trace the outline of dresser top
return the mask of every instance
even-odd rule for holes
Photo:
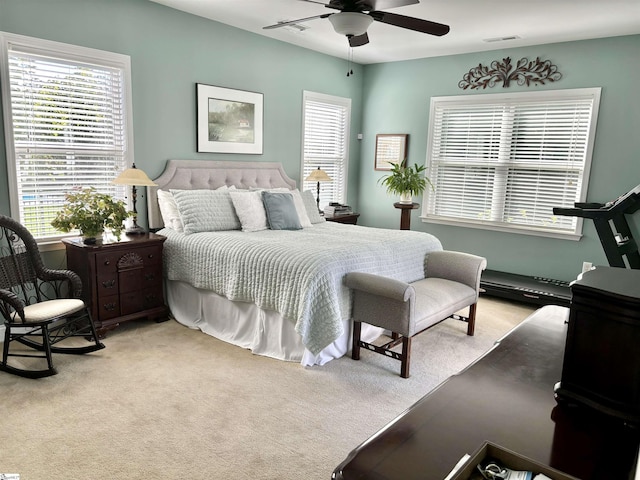
[[[69,246],[86,249],[100,249],[112,246],[123,246],[125,247],[140,246],[151,243],[164,242],[167,237],[153,233],[147,233],[143,234],[136,234],[132,235],[122,234],[119,241],[114,237],[109,237],[92,244],[85,244],[82,237],[74,237],[62,239],[63,243]]]

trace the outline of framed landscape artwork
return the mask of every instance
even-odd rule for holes
[[[407,142],[408,134],[376,134],[375,161],[374,170],[391,170],[392,164],[400,164],[405,160],[407,149]]]
[[[196,83],[197,91],[197,152],[263,154],[263,94]]]

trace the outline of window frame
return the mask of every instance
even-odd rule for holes
[[[310,101],[345,108],[345,113],[344,128],[342,132],[342,137],[344,141],[344,155],[341,172],[342,184],[336,188],[332,188],[333,196],[329,201],[342,203],[346,202],[347,196],[350,142],[351,112],[351,99],[349,98],[308,91],[303,91],[302,113],[301,158],[300,181],[301,190],[312,190],[316,196],[317,182],[306,182],[304,180],[311,170],[307,171],[308,164],[313,168],[317,168],[317,162],[315,165],[311,162],[307,162],[305,156],[306,130],[305,124],[307,108],[307,103]],[[326,187],[322,189],[325,184],[321,184],[320,208],[323,209],[323,199],[323,189],[326,193]]]
[[[574,202],[585,202],[587,195],[592,157],[595,140],[599,106],[601,93],[601,87],[560,90],[547,90],[543,91],[433,97],[431,98],[426,159],[427,175],[434,184],[434,190],[427,189],[421,213],[422,222],[450,225],[537,236],[575,240],[582,238],[583,218],[574,217],[575,227],[572,231],[561,231],[557,229],[547,229],[543,227],[518,224],[511,225],[503,221],[440,216],[433,214],[435,189],[439,188],[434,177],[434,166],[432,161],[435,137],[436,121],[436,109],[439,105],[446,104],[458,106],[475,106],[485,104],[490,105],[502,102],[512,105],[523,105],[533,102],[541,103],[575,99],[592,99],[590,123],[586,137],[584,158],[579,195]],[[517,144],[510,140],[500,144],[501,148]],[[505,172],[501,178],[507,179],[507,168],[501,168]],[[569,205],[556,205],[561,208]],[[509,127],[514,127],[510,122]]]
[[[5,143],[10,209],[12,218],[22,222],[17,173],[18,169],[13,122],[12,102],[9,66],[10,47],[14,44],[22,53],[47,55],[62,61],[73,62],[120,70],[122,75],[122,105],[124,125],[123,130],[125,138],[123,155],[125,168],[132,166],[134,162],[133,115],[131,77],[131,61],[130,56],[91,48],[0,31],[0,78],[2,82],[0,90],[4,119]],[[59,246],[59,239],[75,235],[61,233],[60,235],[34,236],[39,245]],[[114,198],[128,201],[124,188],[119,186],[114,189]],[[76,152],[83,152],[81,148]]]

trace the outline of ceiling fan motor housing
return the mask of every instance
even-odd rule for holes
[[[342,12],[331,15],[328,19],[332,24],[334,29],[337,33],[349,37],[363,35],[373,21],[372,17],[366,14],[354,12]]]

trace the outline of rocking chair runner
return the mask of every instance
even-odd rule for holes
[[[98,337],[90,312],[80,297],[83,284],[77,274],[68,270],[52,270],[44,266],[35,240],[26,228],[11,218],[0,215],[0,313],[4,319],[5,331],[2,360],[0,370],[30,378],[38,378],[56,374],[52,358],[52,353],[84,354],[104,348]],[[22,368],[15,363],[9,364],[9,357],[40,358],[48,365],[43,369]],[[23,353],[29,350],[15,348],[14,341],[43,353]]]

